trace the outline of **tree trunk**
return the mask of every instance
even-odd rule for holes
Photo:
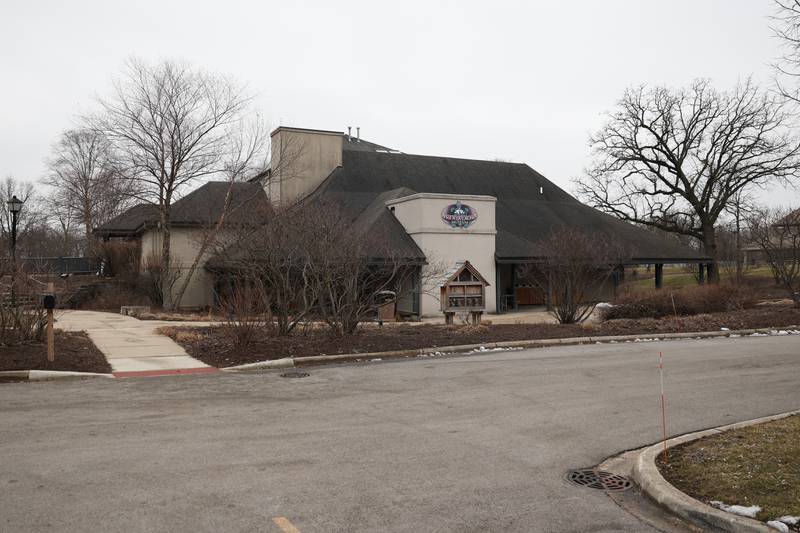
[[[171,259],[170,255],[171,249],[171,216],[169,203],[161,207],[161,238],[162,236],[160,264],[161,288],[163,298],[162,305],[165,310],[172,310],[173,306],[172,299],[170,278],[171,280],[170,267]]]
[[[713,284],[718,284],[720,280],[719,276],[718,257],[715,227],[711,224],[703,224],[702,232],[703,236],[703,245],[704,253],[710,257],[712,261],[708,264],[707,275],[708,283]]]
[[[190,267],[185,274],[181,284],[175,296],[174,301],[174,306],[180,306],[184,294],[197,268],[204,257],[211,243],[215,241],[219,233],[225,222],[226,215],[230,209],[231,195],[234,182],[231,180],[225,194],[223,210],[219,218],[211,229],[204,233],[197,252]]]

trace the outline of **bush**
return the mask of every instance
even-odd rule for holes
[[[753,292],[746,287],[736,287],[728,285],[706,285],[673,290],[664,289],[650,292],[627,292],[616,299],[613,307],[602,309],[602,320],[608,320],[624,318],[660,318],[665,316],[688,315],[728,311],[753,307],[755,300]]]
[[[39,303],[27,305],[11,305],[3,302],[0,306],[0,345],[13,345],[33,341],[42,341],[44,336],[47,316],[46,311]]]
[[[265,332],[272,329],[273,323],[263,291],[259,290],[259,286],[238,286],[220,298],[220,311],[223,317],[218,327],[236,348],[243,348],[249,346]]]

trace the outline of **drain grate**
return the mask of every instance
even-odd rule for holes
[[[632,487],[632,483],[627,477],[609,472],[605,471],[590,469],[571,470],[566,475],[567,480],[577,485],[609,492],[619,492],[627,490]]]
[[[280,376],[284,378],[304,378],[309,376],[311,374],[304,372],[287,372],[280,375]]]

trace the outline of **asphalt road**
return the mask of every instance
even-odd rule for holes
[[[300,532],[652,531],[600,492],[573,486],[562,479],[567,469],[594,465],[617,452],[655,442],[661,436],[656,353],[665,352],[670,434],[675,434],[800,408],[800,336],[595,345],[508,352],[483,355],[311,369],[308,379],[284,379],[275,373],[12,384],[0,384],[0,531],[124,531],[219,532],[223,531]]]

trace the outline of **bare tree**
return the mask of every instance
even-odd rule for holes
[[[237,241],[226,249],[221,260],[212,261],[212,267],[221,269],[234,286],[226,290],[233,291],[237,283],[257,287],[266,300],[275,323],[275,334],[287,336],[312,317],[323,319],[334,336],[352,334],[361,322],[374,316],[379,305],[399,297],[418,264],[401,256],[389,246],[385,235],[371,227],[367,232],[354,229],[351,215],[338,207],[316,200],[276,209],[268,222],[260,228],[237,232]]]
[[[762,210],[749,218],[750,237],[762,252],[766,261],[770,266],[777,282],[785,289],[794,302],[795,307],[800,307],[800,210],[791,211],[779,210]]]
[[[32,183],[15,179],[15,178],[8,176],[0,182],[0,233],[4,252],[9,253],[13,218],[8,208],[8,201],[14,196],[23,201],[23,206],[18,215],[17,224],[17,247],[20,253],[25,253],[29,245],[35,245],[29,238],[36,228],[40,228],[44,225],[46,218],[42,205],[42,198]]]
[[[741,283],[744,275],[744,267],[742,249],[742,227],[746,220],[754,214],[756,210],[754,199],[743,190],[741,190],[732,196],[728,205],[725,210],[732,218],[729,228],[734,237],[733,246],[728,246],[728,258],[733,259],[735,267],[731,278],[737,285]]]
[[[572,227],[564,227],[554,231],[547,237],[539,242],[536,254],[542,258],[538,261],[527,265],[520,272],[521,279],[538,287],[549,295],[550,311],[559,323],[566,324],[583,322],[590,316],[603,293],[604,287],[616,268],[625,262],[626,254],[620,246],[603,234],[588,233]]]
[[[784,52],[773,65],[775,72],[775,83],[778,91],[785,99],[795,104],[800,104],[800,86],[797,82],[800,77],[800,0],[775,0],[776,11],[772,19],[774,23],[772,30],[781,42]]]
[[[100,100],[103,113],[92,120],[94,127],[103,132],[121,157],[127,174],[137,181],[141,197],[159,206],[161,241],[161,264],[163,269],[170,269],[171,231],[171,206],[183,188],[199,179],[212,177],[225,170],[227,157],[231,152],[232,131],[240,127],[251,99],[239,85],[228,79],[191,68],[183,64],[167,61],[153,66],[132,59],[123,77],[116,81],[113,97]],[[167,309],[173,306],[170,291],[165,291]]]
[[[306,206],[298,205],[275,209],[266,225],[257,228],[240,225],[226,233],[233,238],[218,249],[218,256],[225,259],[212,266],[222,268],[231,283],[224,292],[235,293],[241,284],[259,289],[275,322],[275,333],[282,336],[291,334],[297,326],[308,319],[313,310],[315,301],[308,278],[311,265],[308,260],[310,248],[317,237],[314,232],[314,221],[318,214]],[[223,294],[219,298],[224,301],[231,296]]]
[[[110,144],[100,131],[88,129],[64,131],[59,140],[53,147],[53,156],[48,160],[49,173],[44,182],[53,188],[51,202],[62,223],[75,217],[84,228],[87,247],[91,249],[93,228],[105,222],[126,208],[126,201],[130,198],[132,182],[121,177],[120,170],[113,157]]]
[[[194,258],[186,271],[182,273],[182,278],[173,299],[174,306],[178,307],[200,263],[206,260],[226,227],[229,216],[237,211],[251,207],[253,198],[239,195],[234,205],[233,193],[235,184],[245,181],[249,178],[264,173],[267,167],[269,138],[266,127],[258,120],[254,120],[245,127],[235,132],[231,132],[232,138],[228,147],[229,151],[224,160],[221,174],[225,176],[227,184],[220,212],[209,218],[209,223],[197,231],[194,240],[197,246]],[[254,222],[260,220],[263,213],[252,213]],[[265,195],[260,187],[253,194]]]
[[[365,232],[354,232],[349,215],[334,205],[317,207],[325,213],[317,218],[316,229],[317,237],[309,248],[307,261],[310,265],[307,278],[313,291],[318,311],[335,337],[354,333],[359,324],[375,313],[379,305],[398,296],[414,271],[414,264],[390,245],[388,236],[375,227]]]
[[[698,80],[687,89],[677,90],[661,87],[649,89],[642,87],[627,90],[603,128],[592,136],[591,143],[596,157],[585,178],[577,183],[579,195],[593,205],[622,219],[698,239],[714,262],[709,271],[709,280],[718,282],[716,228],[719,217],[731,204],[731,200],[747,189],[795,176],[800,166],[800,144],[789,130],[789,116],[780,97],[764,94],[748,80],[731,92],[716,92],[706,80]]]

